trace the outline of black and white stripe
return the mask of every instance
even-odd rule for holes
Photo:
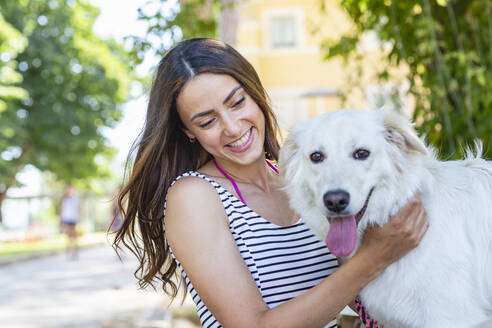
[[[257,214],[215,181],[197,172],[191,171],[178,176],[175,182],[182,177],[191,176],[203,178],[215,187],[225,209],[229,222],[229,227],[238,248],[264,300],[271,309],[301,294],[319,283],[326,277],[335,271],[338,266],[336,257],[331,254],[323,243],[319,240],[302,220],[291,226],[278,226],[266,220]],[[193,300],[197,306],[198,314],[203,327],[212,328],[222,327],[207,308],[198,295],[179,262],[179,266]],[[336,321],[332,320],[326,327],[336,327]]]

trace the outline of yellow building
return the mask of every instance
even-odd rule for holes
[[[371,81],[371,67],[377,68],[378,63],[374,44],[377,40],[368,35],[367,41],[360,45],[359,50],[368,54],[364,58],[365,73],[359,76],[348,68],[342,59],[324,60],[320,45],[324,38],[337,38],[351,28],[351,21],[336,0],[325,0],[326,9],[321,11],[321,0],[244,0],[238,2],[236,7],[237,23],[235,46],[254,66],[271,98],[274,109],[278,115],[281,128],[285,130],[295,123],[325,112],[345,108],[363,108],[375,106],[376,98],[384,91],[380,86],[363,82],[363,87],[356,90],[351,90],[346,102],[342,102],[340,91],[344,89],[349,74],[355,75],[357,79]]]

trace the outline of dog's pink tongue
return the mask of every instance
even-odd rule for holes
[[[326,240],[326,244],[331,253],[338,257],[343,256],[347,256],[351,254],[354,249],[356,244],[357,234],[357,228],[355,216],[347,216],[343,217],[332,217],[330,223],[329,231]]]

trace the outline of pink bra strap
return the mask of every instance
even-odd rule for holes
[[[277,168],[268,161],[266,161],[266,162],[271,169],[277,174],[279,174],[279,172]]]
[[[237,185],[233,179],[218,165],[215,159],[213,159],[214,164],[215,166],[219,171],[221,173],[230,181],[234,188],[241,201],[246,205],[247,205],[244,199],[243,198],[241,193]],[[277,174],[279,174],[279,172],[277,168],[270,163],[271,162],[266,161],[270,168]]]
[[[246,205],[247,205],[243,198],[237,185],[233,179],[218,165],[215,159],[213,159],[213,161],[217,169],[230,181],[234,188],[241,201]]]

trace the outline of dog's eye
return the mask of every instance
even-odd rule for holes
[[[364,149],[357,149],[353,154],[353,158],[357,160],[365,160],[368,156],[369,158],[370,152],[368,150]]]
[[[310,156],[310,158],[313,163],[317,163],[323,161],[324,159],[324,154],[316,151],[317,152],[313,152]]]

